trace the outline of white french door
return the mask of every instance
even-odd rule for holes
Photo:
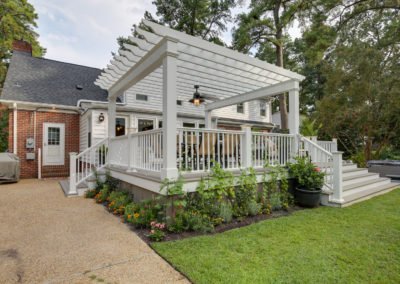
[[[61,123],[44,123],[43,136],[43,165],[64,165],[65,147],[65,125]]]

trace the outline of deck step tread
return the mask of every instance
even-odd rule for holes
[[[361,187],[376,183],[382,182],[385,181],[390,181],[390,179],[386,178],[376,178],[378,179],[374,179],[361,182],[351,184],[344,186],[343,187],[343,191],[347,191],[352,189]]]
[[[346,181],[355,179],[360,178],[367,177],[375,175],[378,177],[379,177],[379,174],[373,173],[366,173],[364,174],[357,175],[355,176],[351,176],[343,177],[343,181]]]
[[[343,173],[347,173],[358,172],[366,171],[368,169],[364,168],[343,168]]]
[[[379,193],[379,192],[391,189],[399,188],[399,184],[393,183],[389,183],[389,184],[376,187],[364,190],[363,192],[359,192],[352,194],[350,194],[343,198],[344,199],[344,203],[341,205],[346,205],[346,203],[348,203],[356,201],[360,199],[361,201],[369,196]]]

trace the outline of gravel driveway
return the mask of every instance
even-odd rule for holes
[[[0,185],[0,283],[187,283],[186,279],[161,258],[151,249],[134,233],[114,216],[105,211],[103,207],[96,204],[91,200],[78,197],[72,198],[65,198],[57,180],[23,180],[15,184]]]

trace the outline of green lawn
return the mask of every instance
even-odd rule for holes
[[[400,188],[392,192],[346,208],[334,208],[322,207],[318,209],[299,211],[288,217],[264,221],[250,226],[215,235],[197,237],[174,242],[157,243],[153,245],[156,250],[195,283],[358,283],[400,283]]]

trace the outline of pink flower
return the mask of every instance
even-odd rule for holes
[[[320,172],[320,168],[317,167],[313,169],[315,170],[313,171]]]
[[[157,224],[155,221],[153,221],[149,224],[153,227]]]

